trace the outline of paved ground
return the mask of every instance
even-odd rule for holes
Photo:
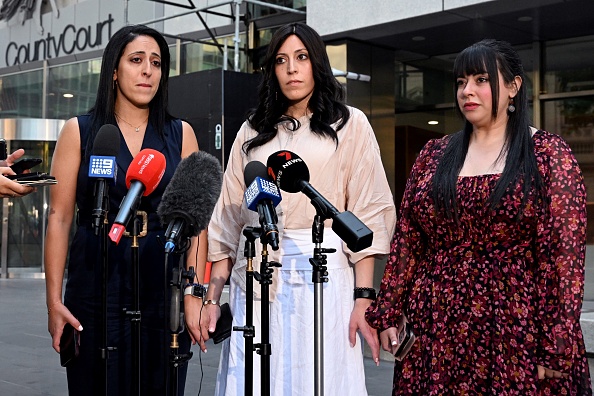
[[[45,285],[43,279],[0,279],[0,395],[23,396],[66,396],[67,392],[65,369],[59,365],[59,357],[51,347],[51,341],[47,328],[47,318],[45,304]],[[194,357],[190,362],[186,396],[203,395],[212,395],[214,390],[213,380],[218,364],[220,348],[209,342],[207,354],[200,354],[198,347],[193,347]],[[367,388],[370,396],[387,396],[391,394],[392,366],[391,362],[383,361],[378,369],[370,359],[365,359]],[[202,386],[199,394],[201,373],[203,373]]]
[[[45,304],[45,285],[43,279],[0,279],[0,395],[23,396],[66,396],[67,391],[65,370],[59,365],[59,356],[53,351],[49,334],[47,330],[47,318]],[[211,396],[214,391],[213,379],[217,370],[220,348],[210,341],[207,354],[202,354],[197,347],[193,348],[194,356],[190,362],[186,392],[186,396]],[[391,394],[392,362],[382,360],[380,367],[376,367],[370,359],[365,358],[366,382],[369,396],[387,396]],[[581,321],[588,352],[594,352],[594,302],[585,302]],[[594,371],[594,359],[590,359],[591,371]]]

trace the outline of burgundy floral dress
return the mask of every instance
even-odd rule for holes
[[[378,298],[367,311],[367,321],[380,331],[395,326],[403,311],[413,326],[417,339],[404,361],[395,364],[393,395],[592,395],[584,343],[579,320],[583,296],[586,223],[586,193],[580,169],[566,142],[560,136],[539,130],[533,137],[536,157],[548,200],[537,199],[534,190],[530,193],[527,204],[522,208],[520,183],[505,196],[500,206],[493,211],[486,202],[500,175],[493,174],[459,178],[457,188],[458,222],[436,215],[432,198],[432,177],[450,136],[428,142],[418,158],[408,180],[399,219]],[[568,378],[538,380],[537,364],[569,374]],[[523,212],[519,223],[516,216],[521,208]]]

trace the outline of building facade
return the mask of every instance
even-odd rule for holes
[[[369,117],[381,147],[384,164],[397,204],[416,154],[428,139],[457,131],[463,124],[454,111],[454,83],[451,70],[456,53],[484,37],[510,41],[520,53],[526,70],[533,125],[561,135],[569,142],[585,175],[589,196],[594,196],[594,23],[594,3],[590,0],[426,0],[422,2],[407,0],[334,1],[316,0],[243,0],[217,1],[195,0],[36,0],[14,11],[0,14],[0,110],[1,132],[12,148],[25,147],[29,153],[44,158],[43,170],[48,170],[59,123],[90,108],[94,101],[102,50],[112,34],[124,24],[147,24],[164,33],[171,45],[172,61],[170,76],[177,76],[215,69],[248,73],[257,72],[269,38],[277,26],[294,21],[306,22],[323,36],[336,75],[346,88],[348,103],[361,108]],[[2,277],[44,273],[41,253],[25,258],[18,252],[42,250],[48,192],[41,190],[30,198],[36,202],[5,200],[0,254]],[[586,299],[594,300],[594,217],[588,228],[588,239]],[[222,109],[215,131],[196,131],[214,136],[221,132],[232,136],[236,131],[225,130],[225,113]],[[32,226],[22,226],[30,218],[36,218]],[[588,212],[594,216],[594,206],[588,204]],[[15,128],[37,128],[18,132]],[[212,150],[225,150],[219,145]]]

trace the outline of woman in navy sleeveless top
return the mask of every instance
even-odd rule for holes
[[[118,178],[109,187],[108,230],[111,225],[128,190],[125,181],[126,172],[135,155],[144,148],[151,148],[164,154],[166,161],[165,172],[156,190],[142,199],[137,210],[147,212],[147,236],[138,237],[140,321],[140,390],[142,394],[167,395],[167,374],[169,370],[169,308],[168,304],[170,269],[178,264],[179,257],[170,254],[166,263],[162,240],[164,232],[156,212],[164,191],[181,159],[198,150],[195,133],[187,123],[171,118],[166,109],[169,54],[166,42],[157,31],[143,26],[127,26],[115,33],[105,49],[96,103],[89,113],[69,120],[65,125],[58,140],[52,163],[52,173],[59,182],[51,191],[45,258],[48,314],[48,325],[54,349],[59,352],[59,343],[65,323],[80,329],[80,353],[67,367],[69,395],[130,395],[135,371],[131,354],[133,340],[131,318],[123,312],[133,309],[132,269],[131,248],[132,238],[124,236],[117,245],[109,242],[107,265],[107,348],[107,374],[103,372],[104,358],[101,353],[103,328],[102,311],[102,282],[103,268],[101,236],[95,235],[91,214],[95,204],[95,180],[88,177],[89,161],[97,131],[104,124],[117,125],[120,133],[120,146],[116,157]],[[202,235],[193,239],[188,255],[188,263],[196,267],[196,261],[204,259],[206,248]],[[74,218],[78,226],[70,247],[68,262],[68,278],[62,304],[62,285],[68,249],[68,234]],[[189,353],[191,339],[187,330],[179,335],[179,354]],[[186,368],[183,364],[179,371],[179,395],[183,395]],[[186,298],[186,310],[195,306],[192,298]],[[107,378],[107,392],[103,386]],[[200,274],[193,282],[201,280]]]

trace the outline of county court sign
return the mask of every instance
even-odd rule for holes
[[[51,12],[40,14],[36,4],[43,0],[36,0],[32,3],[25,0],[21,0],[24,5],[10,15],[4,13],[0,22],[0,69],[8,67],[15,67],[20,68],[28,63],[59,58],[104,48],[111,36],[123,25],[124,1],[106,1],[90,0],[78,2],[72,0],[73,4],[56,10],[54,1],[49,2],[52,8]],[[31,11],[27,14],[25,4],[33,4]]]

